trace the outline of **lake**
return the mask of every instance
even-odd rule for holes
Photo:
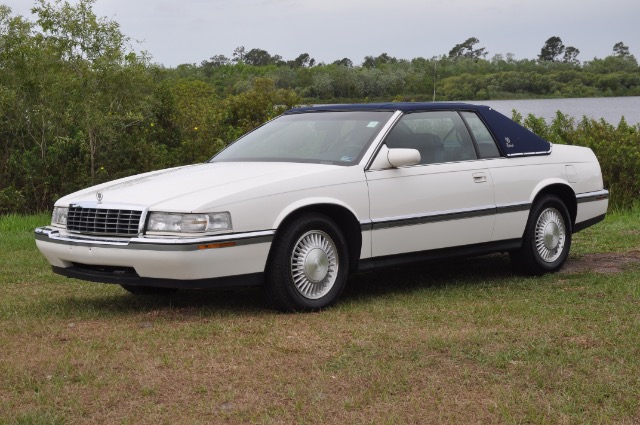
[[[640,124],[640,95],[631,97],[576,98],[552,99],[510,100],[475,101],[468,101],[464,103],[487,105],[506,116],[511,117],[513,108],[525,117],[529,114],[544,118],[549,124],[555,117],[556,111],[560,111],[565,114],[580,120],[583,116],[596,119],[602,119],[616,126],[622,117],[630,124]]]

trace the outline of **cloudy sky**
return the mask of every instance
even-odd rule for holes
[[[136,48],[150,52],[154,62],[173,67],[183,63],[197,63],[220,53],[230,58],[235,47],[260,48],[289,60],[306,51],[318,62],[328,63],[346,57],[359,65],[367,55],[377,56],[383,52],[399,58],[430,57],[447,54],[452,47],[473,36],[481,41],[476,47],[485,47],[490,55],[512,53],[518,59],[535,59],[544,43],[550,36],[559,36],[566,46],[574,46],[580,50],[579,60],[584,61],[608,56],[616,42],[623,41],[640,60],[640,0],[328,0],[97,0],[93,10],[98,14],[117,21],[126,35],[141,42]],[[0,0],[18,14],[31,18],[30,9],[36,3],[31,0]]]

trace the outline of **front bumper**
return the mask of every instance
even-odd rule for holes
[[[195,238],[172,238],[148,237],[126,238],[93,237],[82,235],[70,234],[52,227],[42,227],[35,230],[36,245],[52,266],[54,272],[70,277],[93,281],[109,283],[149,285],[180,288],[209,286],[213,279],[234,280],[242,280],[242,276],[251,277],[263,273],[271,244],[275,231],[271,230]]]

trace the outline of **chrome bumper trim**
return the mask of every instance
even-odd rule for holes
[[[234,243],[232,246],[237,246],[272,242],[276,230],[270,230],[228,234],[195,238],[177,238],[143,237],[117,239],[113,238],[102,238],[79,235],[61,234],[59,229],[48,227],[35,228],[35,239],[43,241],[74,246],[111,248],[118,249],[128,249],[166,251],[196,251],[201,245]]]
[[[599,191],[576,194],[576,199],[578,204],[582,203],[599,201],[602,200],[609,199],[609,191],[604,189]]]

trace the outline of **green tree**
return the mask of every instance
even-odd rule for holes
[[[2,180],[0,187],[12,190],[25,200],[24,210],[33,211],[48,209],[53,198],[88,184],[116,176],[131,162],[125,155],[135,149],[135,138],[139,136],[137,129],[149,115],[152,81],[145,55],[135,53],[115,22],[97,18],[92,10],[93,0],[81,0],[73,5],[59,0],[54,2],[39,0],[33,10],[38,19],[32,23],[21,17],[11,17],[9,8],[0,8],[0,101],[2,125],[0,129]]]
[[[230,65],[231,61],[230,59],[223,55],[213,55],[215,56],[211,57],[209,61],[203,61],[202,64],[203,66],[218,67],[226,65]]]
[[[292,61],[288,61],[288,65],[293,68],[299,68],[310,67],[314,66],[316,62],[315,59],[311,58],[309,54],[307,53],[302,53],[304,54],[300,54],[297,58]]]
[[[216,127],[217,131],[214,136],[216,141],[215,149],[219,149],[225,144],[234,140],[243,134],[259,126],[268,120],[277,116],[286,110],[300,103],[300,99],[290,90],[277,89],[273,80],[264,78],[254,79],[251,89],[238,95],[225,98],[216,104]]]
[[[562,62],[567,63],[578,65],[580,62],[577,58],[580,52],[580,50],[574,47],[570,46],[569,46],[565,48],[564,54]]]
[[[244,57],[244,61],[247,65],[256,66],[265,66],[274,64],[278,64],[282,62],[282,57],[278,55],[271,56],[267,51],[262,49],[255,48],[247,52]]]
[[[546,62],[553,62],[558,61],[559,56],[563,54],[565,50],[565,47],[560,37],[554,36],[547,39],[547,40],[542,48],[540,53],[538,56],[539,61]]]
[[[21,17],[13,17],[9,7],[0,4],[0,200],[0,213],[14,212],[27,208],[27,198],[34,191],[25,191],[24,183],[29,181],[29,176],[18,165],[20,158],[16,158],[15,152],[35,151],[34,147],[39,143],[46,152],[46,146],[38,135],[31,115],[37,112],[33,107],[32,102],[26,102],[25,97],[38,98],[38,85],[31,76],[36,48],[34,39],[31,35],[33,24]],[[38,155],[31,155],[37,161]]]
[[[42,30],[42,36],[49,47],[54,53],[62,67],[70,67],[69,72],[65,72],[68,100],[66,106],[76,119],[76,123],[88,146],[91,181],[96,182],[97,161],[102,147],[109,150],[115,139],[129,127],[140,124],[144,119],[146,95],[141,89],[145,83],[147,58],[132,51],[129,38],[122,33],[117,22],[97,17],[91,9],[96,0],[80,0],[74,5],[61,0],[50,3],[45,0],[38,0],[38,5],[32,9],[38,17],[37,23]]]
[[[471,37],[462,43],[458,44],[451,49],[449,53],[449,58],[467,58],[476,59],[487,56],[488,52],[485,52],[485,48],[474,49],[474,46],[480,42],[476,37]]]
[[[234,49],[232,62],[237,63],[244,63],[244,59],[246,54],[246,50],[244,46],[239,46]]]
[[[593,60],[585,63],[583,69],[586,72],[596,74],[621,73],[638,75],[638,63],[635,57],[631,54],[627,56],[610,55],[603,59],[594,58]]]
[[[216,152],[215,141],[218,136],[216,104],[218,100],[213,87],[205,82],[192,79],[180,79],[169,84],[169,97],[168,102],[171,126],[175,126],[175,140],[171,141],[171,145],[177,147],[175,161],[176,165],[186,163],[201,162],[212,156]]]
[[[389,64],[394,64],[398,63],[398,59],[394,57],[390,56],[386,53],[383,53],[376,57],[370,56],[366,56],[362,65],[365,68],[374,68]]]
[[[622,42],[617,42],[613,47],[613,51],[614,55],[623,58],[629,57],[630,55],[629,47],[627,46]]]
[[[353,67],[353,63],[350,59],[345,57],[345,58],[338,60],[334,61],[333,64],[334,65],[342,66],[344,67],[351,68]]]

